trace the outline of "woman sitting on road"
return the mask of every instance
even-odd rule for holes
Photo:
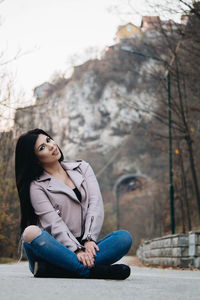
[[[115,231],[100,240],[98,238],[103,222],[104,214],[102,197],[96,177],[90,165],[86,161],[80,160],[69,162],[63,162],[63,153],[49,134],[40,129],[34,129],[20,136],[16,146],[15,160],[16,182],[20,200],[21,210],[21,223],[22,243],[29,262],[29,266],[31,271],[35,277],[68,277],[81,278],[116,279],[121,280],[127,278],[130,274],[130,269],[127,265],[121,264],[113,264],[124,256],[129,250],[132,243],[132,239],[130,233],[124,230]]]

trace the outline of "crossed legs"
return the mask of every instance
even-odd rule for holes
[[[59,268],[65,269],[69,274],[72,278],[76,274],[81,277],[89,278],[90,269],[85,267],[79,262],[75,253],[71,251],[63,245],[55,240],[52,236],[35,225],[31,225],[24,230],[22,241],[23,239],[23,244],[27,257],[29,261],[29,266],[32,273],[34,269],[34,263],[39,260],[44,261]],[[95,265],[108,265],[112,264],[117,261],[125,255],[129,250],[131,246],[132,242],[132,238],[128,231],[123,230],[119,230],[111,233],[99,241],[97,243],[100,251],[96,251]]]

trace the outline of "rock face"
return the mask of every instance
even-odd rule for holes
[[[148,84],[141,79],[141,75],[148,66],[152,68],[152,62],[138,60],[131,58],[129,53],[120,50],[120,45],[108,49],[101,60],[88,61],[81,66],[76,67],[72,76],[61,89],[57,89],[47,97],[37,100],[35,105],[18,110],[15,117],[15,137],[23,132],[37,127],[45,130],[51,134],[61,147],[66,158],[76,158],[80,151],[92,150],[104,154],[108,153],[113,147],[116,148],[123,142],[124,138],[132,132],[135,123],[142,121],[140,120],[150,118],[150,114],[145,112],[145,107],[151,106],[155,101],[153,97],[143,87]],[[144,112],[138,110],[139,107],[144,109]]]

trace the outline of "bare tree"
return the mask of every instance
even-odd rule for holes
[[[184,190],[179,189],[179,196],[181,203],[182,216],[184,220],[184,209],[186,210],[188,229],[191,230],[191,214],[189,202],[195,196],[199,220],[200,222],[200,208],[199,173],[196,167],[199,161],[198,157],[199,139],[197,138],[198,126],[197,121],[199,118],[199,82],[200,78],[199,67],[199,43],[200,39],[199,30],[199,14],[200,9],[199,2],[195,1],[186,2],[181,0],[173,1],[168,0],[163,3],[159,3],[152,5],[150,1],[146,1],[149,11],[153,12],[158,15],[162,12],[162,15],[168,16],[181,11],[187,20],[187,25],[183,24],[178,24],[172,21],[164,22],[161,21],[153,25],[154,29],[154,37],[156,34],[156,42],[152,42],[148,38],[141,48],[141,42],[138,50],[136,44],[130,40],[124,42],[134,50],[142,52],[151,55],[162,58],[168,61],[168,70],[171,74],[172,110],[173,120],[172,118],[173,137],[174,145],[184,147],[184,153],[179,147],[180,159],[175,161],[176,165],[174,167],[179,168],[181,172],[181,180],[177,179],[176,187],[182,186]],[[147,85],[148,89],[157,99],[159,104],[157,109],[148,105],[145,106],[145,101],[141,100],[141,105],[139,106],[132,102],[126,100],[126,105],[131,108],[134,108],[143,113],[150,113],[156,120],[164,125],[168,126],[167,104],[167,86],[163,76],[164,70],[157,62],[149,72],[143,73],[143,77],[148,76],[157,81],[157,90],[153,84],[153,89]],[[154,131],[154,135],[161,139],[168,140],[168,132],[161,127]],[[129,10],[129,15],[136,13],[132,1],[128,1],[127,6]],[[191,180],[193,188],[193,193],[188,193],[188,187]],[[189,167],[190,172],[184,172]]]

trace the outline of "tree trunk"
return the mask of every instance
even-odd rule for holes
[[[182,118],[182,120],[185,130],[185,138],[188,148],[190,165],[192,176],[195,193],[198,210],[198,214],[199,220],[200,222],[200,196],[198,184],[196,171],[194,162],[194,158],[192,144],[192,140],[190,136],[190,131],[188,122],[185,116],[182,94],[180,85],[181,81],[179,67],[179,62],[177,56],[176,57],[175,63],[176,69],[177,87],[179,98],[180,110]]]
[[[190,164],[191,170],[193,181],[195,191],[196,199],[198,210],[199,222],[200,220],[200,196],[198,184],[196,171],[195,167],[193,151],[192,145],[192,141],[189,135],[188,137],[187,135],[186,140],[188,148]]]
[[[183,198],[185,203],[186,209],[186,215],[188,226],[188,230],[191,231],[192,229],[191,219],[190,212],[190,208],[188,199],[187,188],[187,182],[186,178],[184,165],[183,160],[182,152],[179,148],[180,155],[180,159],[181,175],[182,188],[183,194]]]

